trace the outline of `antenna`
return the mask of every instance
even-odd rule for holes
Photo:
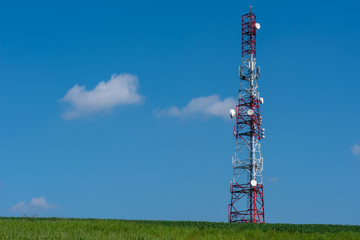
[[[230,185],[231,201],[228,207],[228,212],[229,222],[265,223],[264,212],[263,187],[263,179],[262,175],[263,163],[263,159],[261,153],[261,146],[260,141],[265,138],[265,129],[261,127],[262,121],[262,117],[260,113],[260,106],[264,103],[264,99],[260,97],[257,81],[260,73],[260,68],[256,66],[256,39],[257,33],[260,29],[260,24],[256,22],[256,16],[252,11],[251,0],[250,2],[250,13],[242,15],[242,63],[240,66],[240,87],[236,112],[230,112],[230,116],[236,116],[236,124],[234,130],[234,135],[236,140],[235,147],[235,153],[232,160],[233,166],[233,177]]]

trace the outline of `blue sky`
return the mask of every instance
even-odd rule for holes
[[[37,2],[16,1],[0,4],[0,216],[16,216],[36,214],[40,216],[181,220],[227,221],[227,205],[230,200],[229,183],[232,176],[231,159],[234,150],[233,121],[227,118],[228,107],[236,96],[239,84],[237,69],[241,59],[241,15],[248,12],[249,1],[154,1],[83,1]],[[267,136],[263,142],[265,207],[267,222],[302,223],[360,224],[359,192],[360,142],[359,76],[360,36],[358,13],[360,5],[357,1],[259,1],[253,2],[254,11],[262,27],[258,34],[257,61],[262,70],[259,81],[260,91],[265,100],[262,110]]]

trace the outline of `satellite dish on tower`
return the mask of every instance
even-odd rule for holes
[[[259,100],[262,105],[264,103],[264,99],[261,97]]]
[[[259,23],[255,23],[255,29],[258,30],[261,28],[260,24]]]
[[[247,112],[248,115],[251,116],[254,114],[254,110],[253,109],[249,109]]]
[[[234,119],[236,115],[236,113],[234,109],[230,109],[230,118]]]
[[[257,181],[254,179],[250,181],[251,186],[255,187],[257,185]]]

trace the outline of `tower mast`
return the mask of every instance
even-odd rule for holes
[[[262,175],[263,165],[263,159],[261,155],[261,147],[260,140],[266,137],[264,134],[265,129],[261,127],[262,118],[260,114],[260,106],[263,102],[263,98],[260,97],[257,81],[260,73],[260,67],[256,67],[256,36],[257,32],[260,28],[260,24],[256,22],[256,17],[250,6],[250,13],[242,15],[242,63],[239,67],[240,84],[240,88],[238,96],[238,103],[236,110],[230,110],[230,116],[236,119],[236,124],[234,128],[234,135],[236,139],[235,148],[235,153],[232,160],[233,170],[233,178],[230,184],[231,200],[228,210],[228,214],[229,222],[240,222],[265,223],[264,212],[263,187],[263,179]]]

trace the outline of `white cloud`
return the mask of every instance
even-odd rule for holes
[[[55,205],[51,204],[48,203],[44,197],[39,197],[37,198],[32,198],[30,202],[28,203],[21,201],[14,205],[10,210],[13,212],[23,212],[40,211],[47,210],[51,209],[55,207]]]
[[[154,113],[159,116],[174,116],[178,117],[183,116],[187,116],[195,114],[200,114],[206,116],[216,116],[225,118],[229,118],[229,110],[236,107],[236,103],[235,99],[231,98],[226,98],[222,101],[218,95],[211,95],[211,96],[195,98],[190,101],[186,106],[181,109],[175,106],[173,106],[167,109],[155,109]]]
[[[279,177],[272,177],[272,179],[271,177],[269,181],[273,183],[275,183],[279,181]]]
[[[352,153],[356,156],[360,156],[360,147],[359,143],[355,143],[351,148]]]
[[[84,86],[75,85],[75,86],[71,88],[61,100],[65,103],[69,104],[68,107],[62,116],[66,119],[73,119],[79,117],[92,115],[104,111],[110,112],[115,106],[129,104],[136,104],[142,101],[143,97],[137,93],[138,85],[138,78],[133,75],[124,73],[119,75],[116,74],[112,75],[110,80],[100,82],[93,90],[86,90]]]

